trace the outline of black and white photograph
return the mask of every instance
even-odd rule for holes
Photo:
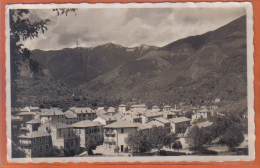
[[[196,3],[146,3],[70,4],[24,4],[6,5],[6,52],[6,82],[7,100],[6,104],[7,138],[7,157],[10,162],[100,162],[139,161],[145,162],[154,161],[218,161],[253,160],[255,156],[254,114],[253,69],[253,15],[251,2],[238,2]]]

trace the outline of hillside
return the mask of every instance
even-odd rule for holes
[[[222,101],[231,102],[238,102],[245,99],[247,95],[247,81],[246,30],[246,17],[243,16],[216,30],[201,35],[193,36],[178,40],[160,48],[159,47],[143,45],[132,48],[128,48],[111,43],[106,44],[91,48],[84,48],[64,49],[56,51],[48,51],[34,50],[32,58],[39,62],[43,69],[48,69],[52,78],[52,82],[61,81],[69,88],[64,98],[68,103],[73,99],[71,95],[75,96],[81,104],[89,104],[93,103],[102,104],[116,105],[123,102],[132,101],[141,101],[147,103],[149,106],[155,104],[159,105],[168,104],[173,106],[175,103],[184,102],[195,104],[220,98]],[[43,93],[33,92],[34,86],[29,89],[25,90],[28,95],[39,97],[44,103]],[[47,81],[42,81],[43,85],[48,86]],[[52,97],[57,97],[54,92]]]
[[[66,48],[61,50],[51,51],[46,51],[36,50],[32,51],[32,58],[38,62],[42,65],[42,69],[49,69],[50,73],[55,80],[60,80],[64,81],[67,85],[79,85],[87,82],[93,79],[98,76],[110,71],[125,63],[141,57],[150,51],[157,48],[153,46],[147,46],[143,45],[139,46],[129,49],[120,45],[118,45],[111,43],[106,44],[91,48]]]

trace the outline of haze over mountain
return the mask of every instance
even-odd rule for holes
[[[60,80],[71,86],[75,89],[80,88],[83,92],[81,95],[91,92],[97,95],[112,97],[116,99],[122,99],[122,102],[131,100],[144,102],[152,104],[172,104],[183,101],[189,102],[194,102],[202,100],[212,100],[219,98],[226,101],[243,102],[245,108],[246,108],[247,84],[247,55],[246,32],[246,16],[243,16],[216,30],[200,35],[185,38],[171,43],[161,48],[153,46],[143,45],[132,48],[123,47],[123,46],[110,43],[90,48],[83,48],[65,49],[54,51],[46,51],[36,50],[32,51],[32,58],[41,64],[42,69],[48,69],[54,80]]]

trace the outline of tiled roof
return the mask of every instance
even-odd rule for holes
[[[39,137],[50,136],[50,134],[46,132],[42,131],[35,131],[28,133],[20,135],[20,136],[17,137],[21,138],[34,138]]]
[[[31,120],[25,123],[30,124],[41,123],[41,119],[34,119],[32,120]]]
[[[148,117],[159,116],[163,114],[163,113],[160,112],[156,110],[148,110],[144,113],[142,114]]]
[[[185,117],[178,117],[176,118],[169,119],[170,121],[174,123],[177,123],[189,121],[191,120]]]
[[[101,123],[89,120],[85,120],[78,122],[71,125],[71,127],[91,127],[98,126],[102,126],[102,124]]]
[[[106,121],[111,121],[116,120],[116,117],[112,116],[104,115],[100,115],[98,116]]]
[[[115,122],[111,124],[104,126],[104,128],[125,128],[138,127],[136,125],[128,121],[118,121],[116,122]]]
[[[207,109],[202,109],[198,111],[198,113],[203,112],[209,112],[209,110]]]
[[[42,113],[41,116],[48,116],[61,115],[66,115],[59,109],[49,109],[49,110]]]
[[[108,113],[111,112],[112,112],[112,113],[116,111],[116,108],[112,107],[109,107],[107,111]]]
[[[18,113],[17,116],[30,115],[37,115],[39,113],[37,112],[20,112],[22,113]]]
[[[68,110],[65,112],[64,113],[66,118],[77,118],[77,116],[75,116],[72,114],[68,112]]]
[[[18,116],[11,116],[11,120],[12,120],[15,121],[13,120],[21,121],[22,119]]]
[[[55,127],[56,128],[66,128],[71,127],[71,125],[67,125],[67,124],[55,121],[50,121],[46,122],[46,123],[51,125]]]
[[[118,106],[120,107],[126,107],[126,105],[122,104],[120,105]]]
[[[88,107],[82,107],[84,108],[78,107],[74,107],[70,108],[70,110],[78,114],[85,113],[93,113],[96,112],[92,109]]]
[[[164,124],[160,122],[155,120],[156,121],[150,121],[146,123],[147,125],[151,126],[155,126],[159,127],[160,126],[164,126]]]
[[[204,127],[204,128],[209,126],[213,124],[213,122],[205,121],[204,122],[198,123],[197,124],[199,128]]]
[[[144,104],[135,104],[137,105],[132,105],[131,108],[146,108],[148,107]]]
[[[117,120],[123,117],[124,116],[119,113],[117,113],[112,116],[116,118],[116,120]]]
[[[138,125],[138,129],[143,130],[152,128],[152,126],[150,125],[140,123],[136,122],[138,123],[134,123],[137,127]]]
[[[156,120],[163,123],[170,123],[170,121],[164,118],[160,117],[161,118],[155,118],[155,120]]]

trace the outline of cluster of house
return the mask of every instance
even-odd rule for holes
[[[122,104],[117,107],[119,108],[109,107],[106,111],[102,106],[95,110],[88,107],[81,108],[77,107],[73,107],[64,112],[60,108],[40,109],[37,107],[26,107],[22,109],[12,109],[12,132],[18,132],[17,141],[19,145],[24,151],[28,157],[44,157],[49,156],[55,147],[64,151],[63,156],[74,156],[85,150],[88,138],[92,138],[106,149],[113,149],[118,146],[120,152],[124,152],[128,148],[125,142],[125,139],[129,133],[135,132],[137,130],[149,130],[154,126],[167,128],[168,133],[184,134],[191,125],[191,121],[200,118],[207,118],[213,113],[206,108],[204,109],[197,109],[193,108],[194,112],[191,119],[185,117],[185,111],[174,109],[169,106],[164,106],[162,110],[157,106],[153,106],[152,109],[148,109],[146,105],[140,104],[132,105],[128,111],[126,105]],[[205,127],[213,123],[204,124]]]

